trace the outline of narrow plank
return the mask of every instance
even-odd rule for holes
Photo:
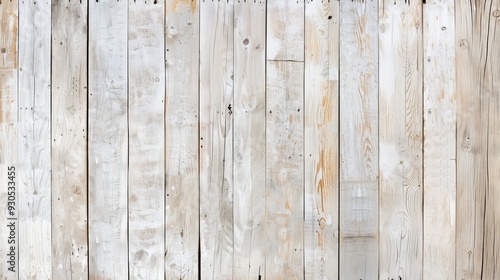
[[[234,98],[234,236],[234,279],[258,279],[264,274],[265,268],[265,169],[265,64],[266,25],[265,21],[266,13],[266,0],[262,1],[238,1],[235,5],[234,50],[234,83],[235,87]]]
[[[0,190],[0,206],[3,211],[0,211],[0,224],[2,228],[0,232],[0,250],[2,253],[2,264],[0,267],[0,279],[10,280],[11,279],[19,279],[19,243],[18,232],[19,228],[18,213],[18,197],[19,193],[18,180],[18,169],[19,169],[17,152],[18,146],[17,138],[18,94],[18,77],[17,73],[18,67],[18,0],[1,0],[0,5],[0,125],[0,135],[2,139],[0,142],[0,183],[2,187]]]
[[[50,47],[51,33],[51,1],[24,1],[19,2],[19,85],[18,104],[19,108],[18,119],[19,162],[18,175],[19,201],[19,238],[21,246],[19,248],[19,279],[52,279],[51,264],[51,131],[50,111],[51,105],[50,85],[51,53]]]
[[[266,56],[268,60],[281,60],[304,61],[304,1],[297,1],[267,0],[267,21]]]
[[[233,28],[234,20],[233,1],[213,1],[207,0],[200,5],[200,35],[200,145],[200,245],[201,261],[200,270],[201,279],[233,279],[233,263],[233,114]]]
[[[387,0],[380,3],[379,12],[379,162],[380,173],[379,184],[380,189],[379,210],[379,275],[381,279],[422,279],[423,233],[422,182],[423,178],[422,155],[422,88],[423,73],[422,60],[422,1],[399,1]]]
[[[166,191],[165,232],[166,243],[165,258],[165,279],[199,279],[198,263],[199,243],[199,153],[198,147],[199,139],[198,126],[199,112],[199,45],[200,28],[198,0],[186,1],[168,0],[166,4],[166,49],[167,93],[165,108],[165,160]]]
[[[307,0],[305,7],[305,71],[304,75],[305,101],[305,129],[304,133],[305,159],[305,222],[304,226],[305,236],[304,241],[305,279],[338,279],[338,264],[339,186],[338,182],[339,172],[339,140],[338,136],[339,126],[338,122],[339,104],[339,1],[315,1]]]
[[[128,206],[129,279],[164,279],[164,231],[164,155],[164,100],[165,96],[164,31],[165,9],[163,0],[156,0],[142,1],[129,0],[128,19],[128,124],[129,131]]]
[[[128,246],[127,211],[128,147],[127,72],[127,1],[105,0],[89,1],[89,33],[88,82],[89,86],[88,103],[88,165],[89,261],[89,278],[96,279],[126,279],[128,275]]]
[[[455,220],[456,206],[456,112],[455,75],[455,40],[454,1],[444,1],[432,0],[423,5],[424,71],[424,108],[423,112],[424,124],[424,211],[423,279],[455,279],[455,244],[456,224]]]
[[[339,271],[340,279],[374,279],[378,272],[378,135],[378,19],[378,1],[353,0],[355,1],[340,1],[340,78],[340,170],[340,263]]]
[[[458,102],[457,115],[457,207],[456,260],[456,279],[499,279],[500,258],[498,255],[500,251],[500,230],[498,202],[500,198],[498,187],[500,181],[497,172],[498,166],[499,133],[498,129],[500,113],[499,108],[500,84],[498,78],[500,71],[498,61],[500,42],[497,31],[500,26],[500,0],[483,0],[472,2],[455,1],[456,21],[456,78]]]

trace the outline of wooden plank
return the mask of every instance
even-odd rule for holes
[[[340,170],[340,261],[339,274],[341,279],[373,279],[373,275],[378,275],[378,68],[378,14],[377,1],[340,1],[340,79]]]
[[[18,197],[19,193],[18,182],[17,127],[18,103],[18,77],[17,73],[18,67],[18,0],[9,1],[5,0],[0,1],[0,135],[2,139],[0,142],[0,186],[0,206],[3,211],[0,211],[0,225],[2,229],[0,232],[0,250],[2,253],[2,264],[0,267],[0,279],[10,280],[19,278],[19,245],[18,230],[19,226],[18,215]]]
[[[305,236],[304,241],[305,279],[338,279],[338,263],[339,187],[338,183],[339,167],[339,140],[338,136],[339,126],[338,121],[339,99],[338,95],[339,85],[339,1],[315,1],[307,0],[305,7],[305,71],[304,76],[305,86],[305,129],[304,133],[305,159],[305,217],[304,226]]]
[[[51,265],[51,144],[51,94],[50,87],[51,51],[50,47],[51,33],[51,1],[20,1],[19,6],[19,83],[18,104],[19,108],[18,119],[18,138],[19,160],[18,177],[19,199],[19,238],[21,246],[19,248],[19,279],[48,279],[52,278]]]
[[[473,2],[455,1],[456,21],[456,78],[458,102],[457,115],[457,207],[456,260],[456,279],[496,279],[500,277],[499,266],[500,268],[500,237],[497,233],[500,229],[500,211],[498,204],[500,197],[498,186],[500,179],[496,171],[499,167],[498,158],[500,140],[498,127],[500,122],[499,101],[500,84],[498,78],[500,74],[499,64],[500,46],[497,30],[500,26],[500,0],[483,0]]]
[[[455,240],[456,186],[456,107],[455,80],[455,44],[454,1],[444,1],[432,0],[423,5],[424,71],[424,108],[423,112],[424,122],[424,210],[423,279],[455,279]]]
[[[200,170],[200,235],[201,259],[200,274],[202,279],[232,279],[233,265],[233,129],[233,42],[233,25],[234,21],[233,6],[233,1],[206,1],[200,4],[200,34]]]
[[[88,279],[88,265],[87,180],[87,29],[87,8],[89,3],[85,0],[80,1],[53,1],[52,6],[52,97],[52,165],[52,240],[57,241],[52,243],[52,279]]]
[[[199,138],[199,101],[199,35],[199,0],[183,1],[169,0],[166,4],[166,47],[167,93],[165,115],[166,190],[165,235],[166,240],[165,271],[165,279],[198,279],[199,275],[198,267],[199,239],[199,152],[198,148]]]
[[[266,16],[266,1],[239,1],[235,3],[234,52],[234,62],[235,66],[234,81],[235,86],[234,99],[234,229],[234,279],[258,279],[264,274],[265,268],[265,223],[265,65],[266,24],[264,20]]]
[[[129,271],[128,276],[134,279],[164,279],[164,231],[164,162],[164,103],[165,96],[164,31],[165,9],[163,0],[157,0],[141,1],[129,0],[128,15],[128,122],[129,134],[128,197],[129,201],[128,206],[129,211],[128,218]]]
[[[266,56],[268,60],[281,60],[304,61],[304,24],[303,20],[304,16],[304,1],[299,1],[267,0],[267,21]]]
[[[127,66],[127,1],[103,0],[89,2],[89,33],[88,82],[89,86],[88,105],[89,127],[88,136],[89,140],[88,144],[89,232],[89,278],[106,279],[126,279],[128,275],[128,258],[127,205],[128,153]]]
[[[379,216],[379,275],[381,279],[422,279],[423,232],[422,183],[423,178],[422,155],[422,83],[423,76],[422,57],[422,30],[421,26],[422,8],[421,1],[399,1],[388,0],[380,2],[379,13],[379,152],[380,183]]]

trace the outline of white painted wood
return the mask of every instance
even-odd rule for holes
[[[315,1],[307,0],[305,7],[305,71],[304,75],[305,101],[305,129],[304,133],[305,159],[305,165],[304,174],[305,178],[304,265],[306,279],[338,279],[338,258],[339,186],[338,182],[339,170],[339,140],[338,136],[339,126],[338,122],[339,106],[339,1]]]
[[[129,269],[128,276],[132,279],[164,279],[164,241],[164,185],[165,181],[164,172],[164,145],[164,102],[165,96],[164,31],[165,9],[163,0],[136,1],[128,0],[128,124],[129,131],[128,198],[128,221]]]
[[[450,280],[455,279],[456,188],[456,105],[457,97],[455,91],[455,56],[454,1],[446,1],[430,0],[423,6],[424,92],[424,108],[423,112],[424,128],[424,201],[423,279],[437,279]]]
[[[89,231],[89,278],[96,279],[126,279],[128,275],[128,235],[127,228],[128,142],[127,81],[127,1],[121,0],[97,0],[89,2],[89,49],[88,66],[89,72],[88,81],[89,85],[88,104],[88,135],[89,141],[88,145]]]
[[[379,208],[379,274],[381,279],[422,279],[423,234],[422,183],[422,89],[423,70],[422,63],[422,5],[420,1],[396,1],[389,0],[380,2],[379,11],[379,148],[380,185]]]
[[[51,80],[52,98],[52,115],[51,119],[52,145],[51,155],[52,165],[52,279],[88,279],[88,262],[87,181],[87,56],[87,0],[80,1],[53,1],[52,6],[52,76]]]
[[[199,168],[198,164],[199,156],[199,135],[198,131],[199,113],[199,51],[200,47],[199,40],[199,0],[182,1],[170,0],[166,2],[166,50],[167,94],[165,108],[165,152],[166,156],[165,177],[166,190],[165,231],[166,246],[165,255],[165,279],[198,279],[199,275],[198,267],[199,239]]]
[[[233,7],[233,1],[206,1],[200,4],[200,38],[200,175],[200,229],[201,279],[232,279],[233,267],[233,110],[233,25],[234,20]]]
[[[266,124],[265,119],[265,67],[266,25],[264,19],[266,15],[266,1],[238,1],[235,5],[234,52],[235,71],[234,76],[234,156],[234,240],[233,244],[234,256],[234,279],[258,279],[264,275],[265,269],[265,131]]]
[[[18,175],[19,203],[19,240],[22,245],[19,249],[19,279],[52,279],[51,266],[51,156],[51,120],[51,96],[50,86],[51,52],[50,48],[51,34],[51,4],[49,0],[35,1],[22,0],[19,4],[19,85],[18,104],[19,108],[18,119],[19,162]]]
[[[266,56],[268,60],[281,60],[304,61],[304,1],[282,0],[267,0],[267,36],[266,41],[267,51]]]
[[[378,126],[378,39],[377,32],[378,14],[377,1],[353,0],[355,1],[340,1],[340,123],[340,265],[340,279],[375,279],[378,274]]]
[[[18,279],[19,275],[19,240],[18,236],[19,224],[18,218],[19,200],[18,172],[19,170],[17,150],[18,146],[17,136],[18,94],[18,19],[18,0],[9,1],[3,0],[0,3],[0,122],[0,182],[1,186],[0,191],[0,224],[2,228],[0,232],[0,252],[2,252],[2,264],[0,267],[0,278],[5,280]],[[11,246],[15,254],[14,263],[7,263],[7,256],[11,254]],[[15,192],[14,200],[9,200],[16,204],[8,204],[9,194],[14,194],[11,192]],[[14,227],[6,227],[14,222]],[[11,228],[14,234],[15,235],[11,235]],[[16,208],[9,208],[10,205]]]

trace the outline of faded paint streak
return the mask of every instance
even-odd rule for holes
[[[173,8],[176,13],[178,13],[178,8],[179,4],[190,5],[191,12],[194,16],[195,12],[196,14],[197,0],[173,0]]]

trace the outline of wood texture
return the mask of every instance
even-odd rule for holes
[[[129,266],[128,277],[134,279],[159,279],[164,278],[164,232],[164,182],[165,144],[163,131],[164,125],[165,73],[164,28],[165,12],[163,0],[137,1],[129,0],[128,15],[128,126],[129,132],[128,157],[128,236]]]
[[[128,136],[127,49],[127,1],[100,0],[89,2],[89,34],[88,81],[89,87],[88,104],[88,133],[89,141],[88,145],[89,231],[89,278],[96,279],[126,279],[128,275],[128,230],[127,226],[128,198]]]
[[[378,6],[376,1],[340,1],[340,4],[340,147],[340,271],[339,275],[341,279],[374,279],[378,272],[378,201],[379,197],[378,176],[378,66],[378,33],[377,28]]]
[[[199,10],[199,1],[195,0],[182,2],[170,0],[165,3],[166,7],[166,50],[167,94],[165,108],[165,155],[166,163],[165,168],[166,192],[165,229],[165,279],[198,279],[199,275],[198,265],[199,261],[199,171],[199,100],[199,38],[200,33]]]
[[[420,1],[391,1],[381,1],[379,10],[379,169],[380,178],[379,221],[380,242],[379,249],[379,274],[381,279],[422,279],[423,232],[422,183],[422,83],[423,76],[422,57],[422,5]]]
[[[456,120],[455,61],[454,1],[442,1],[432,0],[423,5],[424,71],[424,105],[423,109],[424,129],[424,194],[424,224],[423,279],[455,279],[456,187]]]
[[[339,126],[339,42],[339,1],[307,1],[305,7],[305,71],[304,75],[305,103],[305,128],[304,132],[305,164],[304,174],[305,178],[304,265],[306,279],[338,279],[338,264],[339,186],[338,182],[339,174],[339,140],[338,136]]]
[[[267,0],[267,18],[266,22],[267,26],[266,51],[266,58],[269,60],[277,60],[304,61],[304,1],[295,1]]]
[[[51,50],[50,46],[51,34],[51,4],[49,0],[36,2],[30,1],[19,1],[19,55],[18,131],[19,165],[18,170],[19,210],[19,242],[24,245],[19,248],[19,279],[51,279],[51,247],[51,129],[51,93],[50,88],[51,70]]]
[[[499,135],[500,109],[500,66],[499,62],[500,50],[500,41],[497,30],[500,26],[500,0],[483,0],[472,2],[455,2],[456,20],[456,81],[458,102],[457,106],[457,217],[456,250],[456,279],[500,279],[500,259],[498,255],[500,251],[500,210],[499,206],[500,194],[498,190],[499,178],[498,174],[499,162],[498,158],[500,141]]]
[[[266,23],[261,19],[266,17],[266,1],[238,1],[234,7],[235,11],[234,42],[234,115],[234,204],[233,208],[234,226],[234,239],[233,243],[234,257],[234,279],[258,279],[264,275],[265,271],[265,174],[265,116],[265,80],[266,66],[265,62],[266,30]]]
[[[234,4],[232,0],[226,1],[205,1],[200,4],[200,22],[204,22],[200,27],[200,145],[200,230],[201,270],[200,274],[202,279],[233,279],[233,138],[233,43]]]

